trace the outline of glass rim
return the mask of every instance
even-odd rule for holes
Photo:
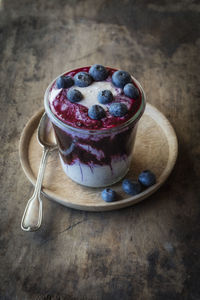
[[[141,94],[141,103],[139,108],[135,114],[125,122],[117,126],[111,128],[105,129],[87,129],[74,127],[65,123],[61,120],[55,116],[55,115],[51,110],[49,104],[49,97],[48,99],[50,89],[55,81],[61,76],[69,72],[74,70],[70,70],[70,71],[66,71],[63,73],[59,75],[54,79],[52,81],[47,88],[44,95],[44,107],[46,112],[48,116],[58,127],[66,129],[69,129],[78,133],[87,134],[98,134],[113,133],[120,130],[124,128],[132,123],[136,122],[139,120],[143,113],[146,105],[146,96],[144,91],[142,87],[138,81],[131,75],[131,77],[137,85],[137,86],[140,90]],[[74,69],[75,70],[79,68]]]

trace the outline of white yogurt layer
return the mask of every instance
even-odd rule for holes
[[[106,81],[102,81],[100,82],[94,82],[90,85],[87,87],[79,87],[75,85],[70,88],[71,89],[76,89],[80,91],[82,93],[83,97],[83,98],[79,103],[84,106],[88,108],[90,108],[92,105],[97,104],[101,105],[103,107],[107,107],[104,105],[99,103],[97,97],[99,92],[103,90],[110,90],[112,93],[114,97],[122,93],[122,89],[114,87],[111,82]],[[49,100],[50,104],[52,104],[53,100],[57,97],[62,90],[63,89],[59,89],[53,88],[51,92],[50,91]]]
[[[114,87],[111,82],[103,81],[101,82],[94,82],[90,85],[87,87],[79,87],[75,86],[74,88],[78,90],[82,93],[83,97],[83,98],[80,102],[80,104],[88,108],[90,108],[92,105],[97,104],[101,105],[103,108],[105,105],[99,103],[98,100],[98,93],[101,91],[106,90],[110,90],[112,93],[114,97],[121,93],[122,90],[119,88]]]
[[[80,184],[91,187],[101,187],[108,186],[116,182],[125,176],[129,169],[130,160],[131,158],[122,159],[118,161],[114,161],[111,163],[111,167],[107,165],[100,166],[96,165],[93,167],[91,167],[78,161],[71,165],[65,164],[60,155],[60,157],[63,169],[67,176],[69,176],[71,179]]]
[[[57,97],[62,90],[63,89],[56,89],[54,88],[50,91],[49,96],[49,103],[52,104],[54,99]]]

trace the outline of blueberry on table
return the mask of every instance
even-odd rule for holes
[[[82,93],[78,90],[74,89],[71,89],[67,91],[67,98],[68,98],[71,103],[72,101],[72,103],[81,101],[83,98],[83,97]]]
[[[95,81],[101,81],[105,80],[108,76],[108,72],[106,68],[104,66],[97,64],[95,64],[91,66],[89,70],[89,73]]]
[[[117,117],[121,117],[125,115],[128,111],[128,110],[127,106],[123,103],[112,103],[109,108],[109,111],[111,115]]]
[[[156,183],[156,177],[154,173],[153,173],[149,170],[145,170],[139,175],[138,180],[143,186],[148,187],[149,187]]]
[[[109,90],[104,90],[99,92],[97,97],[99,102],[102,104],[106,104],[109,103],[113,101],[113,95],[111,91]]]
[[[139,92],[137,88],[131,83],[129,83],[124,86],[124,90],[123,90],[125,95],[128,97],[136,99],[139,97]]]
[[[122,187],[125,193],[130,194],[128,195],[133,195],[133,196],[138,194],[140,193],[142,189],[141,184],[137,181],[132,181],[128,179],[124,179],[122,183]]]
[[[107,202],[111,202],[116,200],[116,192],[113,190],[109,188],[107,188],[103,190],[101,194],[103,200]]]
[[[106,113],[105,115],[105,111],[102,106],[98,105],[94,105],[90,107],[88,111],[88,115],[91,119],[98,120],[99,120],[105,117]]]
[[[119,71],[114,72],[112,76],[112,81],[115,86],[121,88],[123,88],[126,84],[131,82],[132,80],[130,74],[128,72],[121,70],[117,70]]]
[[[86,72],[78,72],[74,77],[75,85],[81,87],[86,87],[90,85],[93,81],[92,77]]]
[[[69,88],[74,85],[74,81],[72,77],[70,76],[60,76],[56,81],[56,85],[58,89],[65,88]]]

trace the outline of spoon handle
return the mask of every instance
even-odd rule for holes
[[[44,172],[46,164],[47,157],[50,149],[48,147],[44,147],[42,156],[39,168],[38,175],[33,195],[29,200],[27,204],[22,218],[21,225],[22,230],[27,231],[35,231],[39,229],[41,225],[42,219],[42,206],[41,189]]]

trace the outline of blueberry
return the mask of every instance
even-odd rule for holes
[[[90,107],[88,111],[88,116],[92,119],[99,120],[105,117],[105,111],[102,106],[98,105],[94,105]]]
[[[126,84],[131,82],[132,80],[130,74],[128,72],[121,70],[117,70],[119,71],[114,72],[112,76],[112,81],[114,85],[120,88],[123,88]]]
[[[83,97],[82,93],[78,90],[74,89],[71,89],[67,91],[67,97],[69,100],[69,101],[73,103],[73,102],[77,102],[81,101]]]
[[[132,196],[139,194],[141,192],[142,188],[139,182],[137,181],[132,181],[128,179],[124,179],[122,183],[122,187],[125,193],[126,193],[130,195],[134,195]]]
[[[103,200],[107,202],[111,202],[115,200],[116,200],[116,192],[113,190],[109,188],[107,188],[103,190],[101,194]]]
[[[129,83],[124,86],[124,90],[123,90],[125,95],[128,97],[136,99],[139,97],[139,92],[137,88],[131,83]]]
[[[102,104],[110,103],[113,99],[113,95],[111,91],[109,90],[104,90],[99,92],[97,98],[98,96],[98,101]]]
[[[86,72],[78,72],[74,77],[75,85],[81,87],[85,87],[89,86],[92,82],[93,80],[91,76]]]
[[[121,117],[125,115],[128,111],[128,110],[127,106],[123,103],[112,103],[109,108],[109,110],[110,114],[116,117]]]
[[[153,173],[149,170],[145,170],[139,175],[138,180],[143,186],[148,187],[149,187],[156,183],[156,177],[154,173]]]
[[[74,81],[72,77],[70,76],[63,76],[59,77],[56,81],[56,85],[58,89],[64,88],[68,88],[74,85]]]
[[[108,72],[106,68],[104,66],[97,64],[93,64],[95,65],[92,65],[89,71],[89,73],[95,81],[101,81],[105,80],[108,76]]]

